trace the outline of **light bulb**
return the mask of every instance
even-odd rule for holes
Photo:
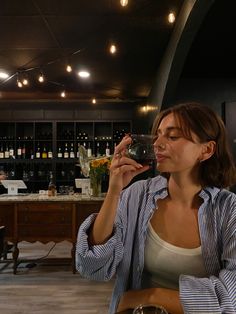
[[[128,0],[120,0],[121,7],[122,6],[124,7],[128,5]]]
[[[7,79],[9,76],[9,74],[5,72],[0,72],[0,79]]]
[[[38,78],[38,81],[41,83],[45,82],[44,81],[44,77],[42,73],[41,73]]]
[[[92,100],[93,105],[94,104],[96,104],[96,99],[94,97]]]
[[[17,80],[17,86],[20,88],[24,87],[23,86],[22,82],[19,80]]]
[[[28,85],[28,79],[24,78],[22,82],[24,86],[25,84],[25,86]]]
[[[62,91],[61,93],[61,97],[64,98],[66,97],[66,95],[65,91]]]
[[[78,74],[81,78],[88,78],[90,75],[91,74],[87,71],[79,71]]]
[[[172,12],[171,11],[168,15],[168,22],[172,24],[173,22],[174,24],[175,18],[175,14]]]
[[[72,72],[72,68],[70,64],[69,63],[66,67],[66,71],[68,72]]]
[[[110,53],[112,54],[116,53],[117,50],[115,45],[113,44],[111,44],[110,49]]]

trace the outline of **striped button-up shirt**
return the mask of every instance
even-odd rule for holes
[[[81,275],[93,280],[107,281],[115,276],[116,278],[110,306],[109,313],[114,314],[120,298],[124,292],[130,289],[141,289],[141,281],[144,264],[144,249],[148,223],[153,213],[157,208],[157,200],[168,196],[167,183],[165,178],[158,176],[151,179],[136,182],[122,192],[117,210],[113,235],[105,244],[101,245],[90,246],[88,242],[87,231],[95,219],[96,214],[91,215],[84,221],[79,230],[76,252],[76,266]],[[236,195],[228,190],[208,187],[204,189],[198,194],[203,200],[198,212],[198,218],[203,258],[208,278],[198,278],[193,276],[181,275],[179,281],[180,300],[185,313],[194,314],[210,313],[214,314],[223,313],[236,313]]]

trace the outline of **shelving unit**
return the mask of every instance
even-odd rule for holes
[[[78,159],[78,145],[83,145],[87,148],[90,147],[94,156],[98,155],[98,143],[100,155],[104,155],[107,144],[112,154],[114,150],[114,146],[120,141],[124,134],[132,131],[132,120],[122,121],[81,121],[58,121],[2,122],[0,126],[0,169],[4,170],[8,175],[8,179],[23,179],[27,186],[29,192],[36,192],[42,189],[47,189],[48,185],[50,172],[52,172],[58,189],[62,185],[74,185],[74,179],[82,176],[80,171],[80,167],[76,166]],[[68,157],[64,155],[66,146],[68,151]],[[47,154],[46,158],[42,158],[43,150]],[[60,149],[62,157],[58,159],[58,153]],[[51,152],[49,157],[48,151]]]

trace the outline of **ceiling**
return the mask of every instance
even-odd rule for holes
[[[170,37],[174,26],[167,22],[167,15],[171,10],[177,14],[184,0],[129,0],[128,7],[122,7],[119,0],[101,0],[97,1],[81,0],[0,0],[0,69],[10,73],[10,78],[0,81],[0,99],[59,99],[61,90],[66,90],[67,99],[88,100],[94,97],[99,100],[113,99],[124,100],[138,100],[147,99],[153,80]],[[17,75],[20,80],[24,76],[28,76],[29,82],[28,86],[21,88],[17,87]],[[82,69],[90,70],[91,76],[87,79],[80,79],[77,74]],[[109,53],[108,47],[111,42],[115,42],[117,46],[117,53],[113,55]],[[41,70],[47,80],[42,85],[36,80]],[[71,73],[66,72],[65,68],[67,61],[71,64],[73,69]]]
[[[184,0],[129,0],[128,7],[121,7],[120,0],[101,0],[97,1],[81,0],[0,0],[0,70],[7,71],[10,75],[9,79],[0,79],[0,101],[9,100],[59,100],[62,89],[66,91],[66,100],[89,101],[94,98],[101,102],[110,101],[142,101],[147,99],[159,66],[175,26],[167,22],[167,16],[170,11],[176,12],[177,19]],[[235,0],[220,0],[215,0],[203,21],[195,37],[185,61],[181,76],[185,78],[194,77],[235,77],[236,69],[234,37],[236,15]],[[20,80],[24,76],[28,76],[29,82],[28,86],[21,88],[17,87],[17,75]],[[85,69],[91,72],[89,79],[82,79],[78,77],[78,71]],[[113,55],[109,53],[108,48],[111,42],[117,44],[117,53]],[[37,79],[41,70],[47,80],[41,85]],[[71,63],[73,70],[70,74],[65,69],[67,63]]]

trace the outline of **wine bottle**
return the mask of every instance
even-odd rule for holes
[[[55,196],[56,194],[56,185],[55,185],[52,172],[50,172],[50,179],[48,187],[48,196]]]
[[[46,146],[44,145],[42,154],[42,158],[45,159],[48,157],[47,150],[46,151]]]
[[[25,159],[26,157],[26,147],[24,142],[21,153],[22,154],[22,158]]]
[[[92,157],[92,150],[90,145],[90,141],[88,144],[87,155],[88,158]]]
[[[79,158],[80,154],[79,150],[80,144],[79,142],[78,145],[77,150],[76,157]]]
[[[9,152],[8,143],[6,143],[4,155],[4,158],[8,159],[10,156]]]
[[[20,143],[17,150],[17,158],[20,159],[22,158],[22,151]]]
[[[74,148],[74,144],[72,143],[71,142],[70,153],[70,158],[75,158]]]
[[[64,158],[69,158],[68,145],[69,144],[65,143],[64,156]]]
[[[52,159],[53,157],[53,155],[51,147],[49,147],[48,154],[48,158]]]
[[[110,155],[110,151],[109,142],[106,143],[106,148],[105,153],[108,158]]]
[[[97,143],[97,147],[96,156],[99,157],[101,156],[100,147],[100,145],[98,141]]]
[[[3,159],[4,157],[4,153],[3,144],[1,144],[0,153],[0,158]]]
[[[40,146],[38,142],[36,154],[36,158],[41,158],[41,155]]]
[[[10,158],[15,158],[14,153],[14,149],[12,144],[10,144],[9,151]]]

